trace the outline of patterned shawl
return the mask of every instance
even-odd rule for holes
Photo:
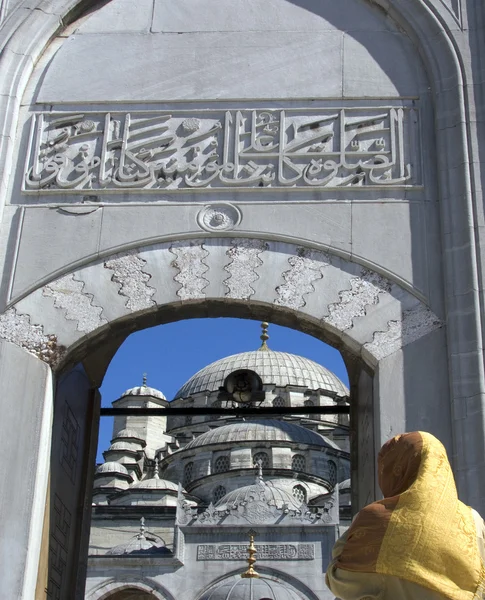
[[[471,509],[458,500],[454,479],[444,446],[431,434],[422,431],[395,436],[383,446],[378,457],[379,484],[385,498],[369,505],[359,512],[350,528],[344,548],[335,566],[351,571],[392,575],[418,584],[453,600],[471,600],[485,597],[485,567],[481,559],[477,542],[475,522]]]

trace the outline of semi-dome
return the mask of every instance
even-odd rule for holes
[[[322,435],[291,422],[260,418],[221,426],[204,433],[192,440],[185,446],[184,450],[216,444],[238,444],[242,442],[261,442],[265,441],[304,444],[328,447],[339,450],[336,444]]]
[[[112,473],[116,473],[129,476],[128,470],[121,464],[117,462],[113,461],[109,461],[102,464],[97,467],[96,471],[96,475]]]
[[[222,387],[227,376],[234,371],[242,369],[256,372],[261,378],[264,384],[273,384],[278,387],[297,386],[312,390],[323,389],[339,396],[349,396],[349,390],[339,378],[327,369],[311,360],[300,356],[284,352],[274,351],[266,348],[253,351],[245,352],[229,356],[214,362],[200,370],[187,381],[176,394],[174,398],[186,398],[197,393],[207,391],[216,391]]]
[[[295,591],[282,582],[271,580],[264,577],[254,578],[238,578],[232,577],[226,580],[219,586],[205,593],[199,600],[258,600],[262,598],[272,600],[302,600],[302,597]]]

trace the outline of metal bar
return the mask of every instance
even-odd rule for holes
[[[101,417],[112,416],[128,416],[132,415],[141,416],[205,416],[209,415],[232,416],[255,415],[255,416],[270,415],[316,415],[321,414],[325,415],[344,414],[349,414],[351,408],[347,405],[339,405],[335,406],[315,406],[293,407],[270,407],[242,406],[235,408],[200,407],[162,408],[101,408],[100,413]]]

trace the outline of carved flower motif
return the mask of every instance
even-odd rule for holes
[[[221,204],[206,205],[200,212],[197,217],[197,221],[200,227],[207,231],[219,231],[232,229],[240,223],[242,216],[240,210],[236,207],[230,204]]]
[[[182,123],[182,127],[184,131],[188,134],[193,133],[199,130],[201,123],[199,119],[195,118],[186,118]]]

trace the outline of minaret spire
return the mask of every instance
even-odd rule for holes
[[[262,341],[262,343],[259,349],[260,351],[264,351],[269,350],[268,346],[267,345],[267,341],[269,338],[269,336],[267,332],[268,331],[269,323],[267,322],[263,322],[261,323],[262,333],[260,337]]]

